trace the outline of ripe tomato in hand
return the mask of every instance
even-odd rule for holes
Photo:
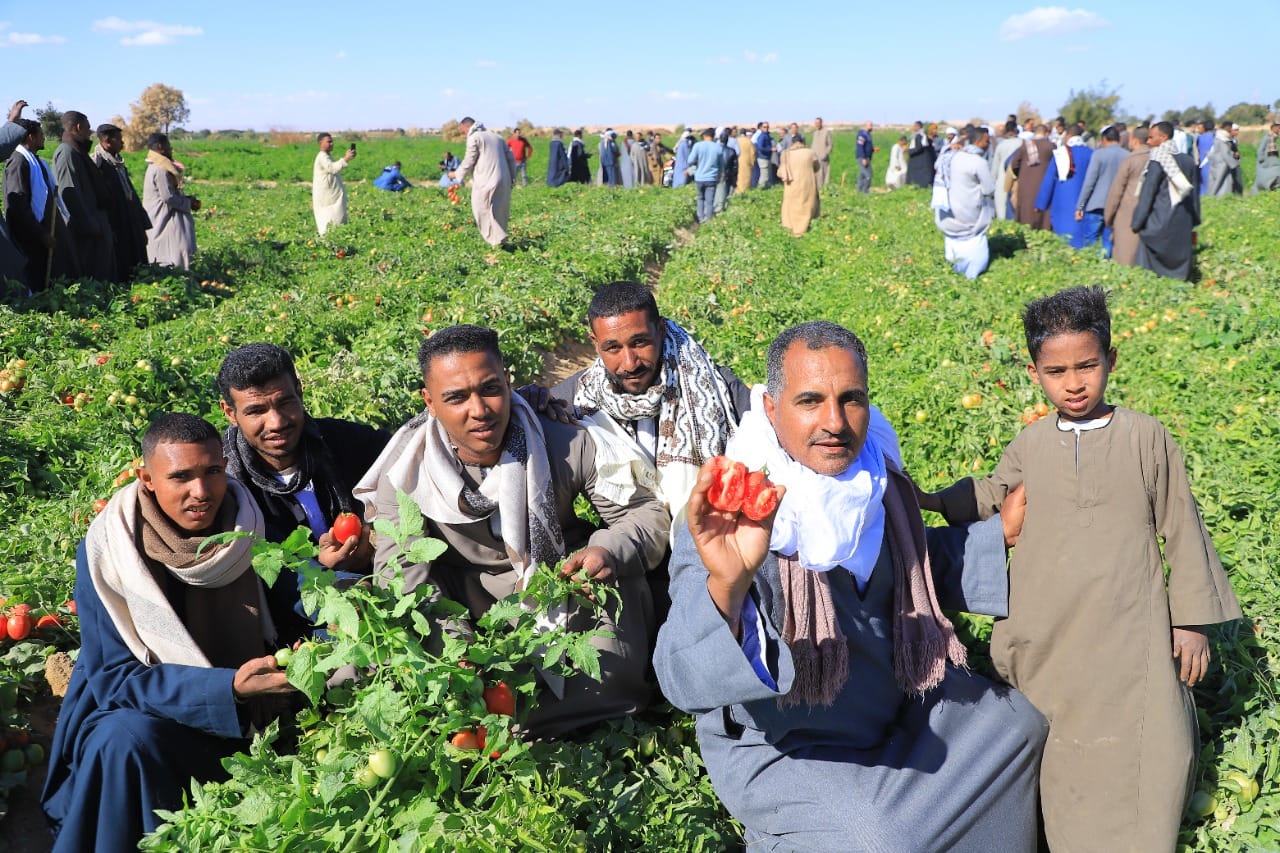
[[[744,499],[748,471],[742,463],[731,460],[725,456],[717,456],[710,461],[714,478],[707,492],[707,498],[714,509],[727,512],[736,512],[740,510]]]
[[[742,512],[751,520],[760,521],[766,518],[777,509],[779,501],[778,489],[768,478],[763,470],[752,472],[748,475],[745,490],[745,495],[742,506]]]
[[[32,623],[30,616],[26,613],[15,613],[7,619],[6,629],[8,636],[15,641],[26,639],[29,635],[31,631]]]
[[[504,682],[498,682],[492,686],[484,688],[483,695],[486,708],[489,713],[507,716],[514,716],[515,710],[515,700],[511,688]]]
[[[334,540],[343,545],[352,537],[360,537],[363,526],[358,516],[352,513],[342,513],[336,518],[332,529],[330,533]]]

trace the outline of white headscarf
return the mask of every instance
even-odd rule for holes
[[[862,587],[868,582],[882,547],[885,518],[883,499],[888,479],[885,456],[902,466],[896,433],[876,406],[871,406],[868,433],[859,455],[844,473],[834,476],[823,475],[794,460],[780,445],[775,431],[763,410],[764,385],[753,387],[751,406],[726,448],[726,455],[754,470],[767,466],[771,481],[788,487],[773,524],[770,550],[784,556],[796,555],[802,567],[825,572],[839,565],[852,573]]]

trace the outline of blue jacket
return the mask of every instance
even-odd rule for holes
[[[383,172],[373,181],[374,186],[380,189],[393,192],[398,192],[411,187],[411,183],[403,177],[398,167],[392,165],[384,168]]]
[[[753,142],[756,148],[756,157],[759,159],[769,159],[772,155],[774,147],[774,143],[771,134],[759,130],[753,137]]]
[[[871,134],[865,130],[858,131],[856,146],[856,155],[859,160],[865,159],[870,160],[874,154],[874,146]]]

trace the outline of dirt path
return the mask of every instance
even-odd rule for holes
[[[542,371],[533,381],[550,387],[590,365],[596,358],[594,347],[588,342],[567,339],[553,351],[544,354]],[[645,263],[644,272],[644,282],[651,290],[656,289],[671,252],[676,251],[692,242],[696,234],[697,224],[692,222],[688,227],[679,227],[675,229],[672,249]]]

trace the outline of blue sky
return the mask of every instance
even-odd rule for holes
[[[497,128],[527,117],[536,124],[708,124],[825,119],[830,122],[1001,119],[1025,99],[1047,117],[1056,114],[1070,92],[1105,82],[1120,89],[1122,110],[1138,115],[1212,102],[1219,113],[1239,100],[1272,104],[1280,95],[1274,52],[1250,35],[1251,17],[1176,10],[1167,0],[1083,1],[1089,5],[1040,6],[1028,2],[802,2],[646,3],[505,2],[441,4],[369,0],[359,3],[303,4],[269,0],[184,4],[65,1],[20,4],[0,1],[0,58],[7,60],[5,105],[17,98],[86,112],[95,124],[129,112],[129,103],[154,81],[182,89],[192,110],[188,128],[343,129],[433,127],[468,113]]]

